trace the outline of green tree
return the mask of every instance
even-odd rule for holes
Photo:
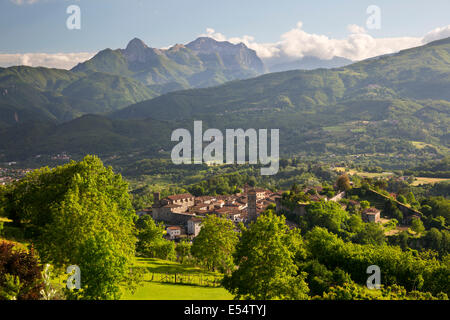
[[[385,243],[385,239],[384,232],[383,228],[378,224],[376,223],[365,223],[363,228],[358,232],[354,238],[354,241],[358,243],[365,244],[381,245]]]
[[[161,223],[157,224],[152,217],[145,215],[136,220],[136,225],[138,241],[136,247],[136,253],[141,256],[149,258],[157,258],[167,260],[175,260],[176,256],[175,251],[175,243],[164,238],[166,231],[164,225]]]
[[[392,200],[387,200],[385,203],[384,211],[384,215],[390,216],[390,217],[395,219],[400,222],[404,221],[403,220],[403,214],[400,209],[398,209],[396,202]]]
[[[128,273],[129,263],[126,256],[122,255],[118,255],[120,248],[114,240],[113,236],[109,233],[104,231],[89,238],[81,245],[78,260],[81,273],[81,290],[74,289],[73,291],[66,289],[66,294],[69,299],[106,300],[115,300],[119,299],[121,295],[120,288],[118,284],[124,280],[124,275]]]
[[[369,265],[378,265],[383,272],[383,285],[390,285],[397,284],[403,286],[408,290],[420,290],[425,292],[429,291],[433,294],[438,294],[441,292],[448,294],[449,287],[450,263],[445,262],[445,256],[442,263],[433,256],[429,257],[423,255],[419,255],[413,250],[403,251],[399,246],[377,245],[363,245],[350,242],[346,242],[337,236],[322,228],[315,228],[306,234],[305,238],[305,242],[308,254],[316,259],[330,270],[338,267],[349,274],[353,281],[361,285],[365,285],[367,278],[366,270]]]
[[[370,202],[366,200],[364,200],[360,202],[360,203],[362,209],[366,209],[370,207]]]
[[[82,161],[70,163],[53,169],[45,168],[33,172],[17,183],[10,194],[9,212],[18,213],[13,215],[18,224],[22,224],[35,243],[42,262],[54,265],[61,272],[69,265],[79,265],[83,274],[82,289],[78,294],[78,298],[83,298],[83,292],[87,299],[118,298],[120,282],[128,278],[135,252],[135,231],[133,219],[135,215],[128,192],[128,184],[109,167],[105,168],[99,158],[87,155]],[[99,278],[109,282],[98,281],[87,273],[105,256],[109,259],[103,262],[104,273],[110,271],[114,276],[110,278]],[[96,249],[95,241],[103,241],[106,236],[110,244],[103,250],[108,250],[108,254]],[[117,265],[123,266],[119,277]],[[108,295],[102,294],[107,291],[112,293]],[[95,293],[101,294],[95,298]]]
[[[361,231],[364,227],[364,223],[362,220],[361,216],[357,215],[358,214],[354,214],[350,216],[346,223],[348,231],[353,233],[357,233]]]
[[[397,200],[401,203],[405,204],[407,203],[407,199],[402,195],[398,195]]]
[[[416,203],[417,202],[413,193],[411,192],[409,192],[406,197],[407,203],[412,204]]]
[[[339,176],[336,182],[336,184],[339,190],[342,191],[347,191],[351,189],[350,179],[349,178],[347,174],[342,174],[344,175]]]
[[[413,218],[411,222],[411,226],[412,230],[419,234],[425,231],[425,227],[424,227],[423,223],[420,218]]]
[[[136,222],[137,235],[138,241],[136,245],[136,250],[137,254],[147,257],[151,258],[155,258],[166,259],[167,257],[166,250],[162,249],[161,247],[167,246],[165,242],[169,241],[163,238],[166,233],[164,226],[161,222],[160,224],[155,223],[154,219],[148,215],[144,215],[139,218]]]
[[[436,218],[441,216],[445,218],[447,226],[449,223],[450,225],[450,199],[447,199],[443,197],[430,197],[432,198],[427,198],[422,204],[423,206],[426,205],[430,206],[432,208],[431,215]]]
[[[222,272],[228,272],[233,268],[232,254],[238,241],[238,234],[235,230],[233,222],[230,220],[213,215],[209,215],[202,221],[202,227],[198,235],[194,240],[191,250],[192,256],[198,260],[201,264],[205,266],[210,270],[218,270]]]
[[[323,293],[323,299],[326,300],[372,300],[376,298],[369,294],[365,288],[354,283],[346,283],[344,284],[331,287],[328,292]]]
[[[302,241],[298,229],[290,230],[286,224],[284,216],[276,216],[271,211],[258,217],[257,221],[251,224],[249,228],[243,231],[241,239],[234,255],[234,260],[238,267],[230,275],[225,277],[223,283],[225,288],[237,298],[269,300],[270,299],[307,299],[309,289],[305,280],[307,274],[298,272],[298,268],[294,262],[297,256],[304,256]]]
[[[305,217],[309,230],[316,226],[324,227],[333,232],[337,233],[341,231],[341,228],[349,217],[349,214],[337,203],[333,201],[320,201],[309,204],[306,208],[307,214]]]
[[[182,263],[191,256],[191,243],[187,241],[182,241],[177,244],[175,250],[176,248],[177,259]]]

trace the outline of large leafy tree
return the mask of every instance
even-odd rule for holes
[[[223,218],[213,215],[209,215],[203,220],[201,230],[198,235],[194,240],[191,250],[192,256],[198,260],[202,264],[206,266],[210,270],[218,270],[222,272],[226,272],[230,271],[233,265],[232,254],[238,241],[238,232],[236,232],[233,222],[228,219]]]
[[[248,229],[242,231],[242,236],[234,255],[234,260],[238,267],[230,275],[224,278],[224,287],[238,298],[267,300],[271,299],[307,299],[308,287],[305,281],[306,273],[298,273],[298,268],[294,262],[299,255],[303,256],[302,241],[298,229],[290,230],[285,222],[285,218],[275,215],[270,211],[260,216]]]
[[[104,167],[100,159],[94,156],[86,156],[82,161],[70,163],[53,169],[45,168],[33,172],[17,183],[8,195],[9,199],[7,209],[11,218],[24,227],[34,243],[43,262],[55,265],[60,271],[69,265],[80,265],[82,276],[80,298],[97,299],[117,298],[119,294],[118,288],[121,281],[126,278],[134,256],[136,240],[133,221],[134,213],[128,193],[128,184],[109,167]],[[115,274],[110,277],[94,277],[98,273],[88,274],[105,256],[109,257],[101,262],[104,274]],[[108,244],[99,251],[97,241],[103,242],[106,236]]]
[[[120,287],[117,285],[125,279],[131,279],[131,275],[125,278],[124,277],[129,271],[129,262],[126,256],[118,254],[120,252],[120,248],[111,233],[103,231],[101,233],[93,235],[81,244],[77,263],[81,271],[81,291],[70,291],[66,289],[67,297],[76,299],[103,300],[119,299],[121,294]]]
[[[333,232],[336,233],[340,232],[345,223],[349,218],[349,214],[342,208],[340,204],[333,201],[321,201],[317,202],[313,202],[306,207],[307,213],[305,220],[307,221],[308,229],[311,229],[316,226],[324,227]]]

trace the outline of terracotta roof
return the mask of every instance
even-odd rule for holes
[[[372,208],[368,208],[363,211],[364,214],[373,214],[380,213],[380,210],[379,210],[375,208],[371,207]]]
[[[161,207],[170,208],[178,208],[183,206],[176,204],[167,204]]]
[[[212,196],[198,196],[197,198],[196,196],[196,200],[204,201],[205,200],[209,200],[216,199],[216,197]]]
[[[242,213],[240,212],[242,211],[237,208],[229,208],[231,207],[225,208],[226,207],[218,209],[217,209],[214,211],[218,214],[237,214]]]
[[[187,194],[179,194],[168,196],[167,198],[171,200],[176,200],[190,198],[194,198],[192,197],[194,196],[189,193],[185,193]]]

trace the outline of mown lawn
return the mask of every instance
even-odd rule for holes
[[[200,276],[204,279],[213,277],[219,274],[207,271],[197,267],[185,265],[175,262],[156,259],[140,258],[136,258],[135,265],[144,269],[145,273],[144,279],[140,284],[134,294],[123,289],[122,300],[230,300],[234,298],[227,290],[221,287],[212,287],[192,285],[157,282],[148,280],[153,273],[160,274],[179,274]],[[51,282],[55,287],[63,287],[68,276],[64,274],[60,276],[52,278]],[[13,242],[19,248],[26,249],[26,243],[22,243],[4,239],[0,237],[0,241]]]
[[[196,275],[204,277],[212,277],[218,273],[209,272],[194,266],[190,266],[171,261],[167,261],[158,259],[140,258],[136,258],[135,264],[145,270],[146,276],[137,289],[134,294],[123,290],[122,300],[228,300],[234,297],[223,288],[219,287],[211,287],[179,284],[156,282],[148,281],[149,275],[153,273],[164,274],[183,274]]]
[[[147,258],[135,257],[135,265],[144,269],[149,272],[160,273],[186,273],[193,274],[214,275],[218,275],[218,273],[210,272],[205,270],[198,267],[182,264],[177,262],[158,259],[151,258]]]
[[[128,292],[124,292],[121,299],[124,300],[230,300],[234,297],[223,288],[214,288],[195,286],[176,284],[170,284],[144,281],[142,286],[139,287],[133,295]]]

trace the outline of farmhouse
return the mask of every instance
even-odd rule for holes
[[[379,210],[373,207],[365,209],[362,213],[362,217],[363,221],[368,222],[372,222],[376,223],[380,222],[381,217],[380,216],[380,210]]]
[[[181,230],[182,228],[178,226],[172,226],[167,228],[167,232],[169,239],[173,240],[181,235]]]

